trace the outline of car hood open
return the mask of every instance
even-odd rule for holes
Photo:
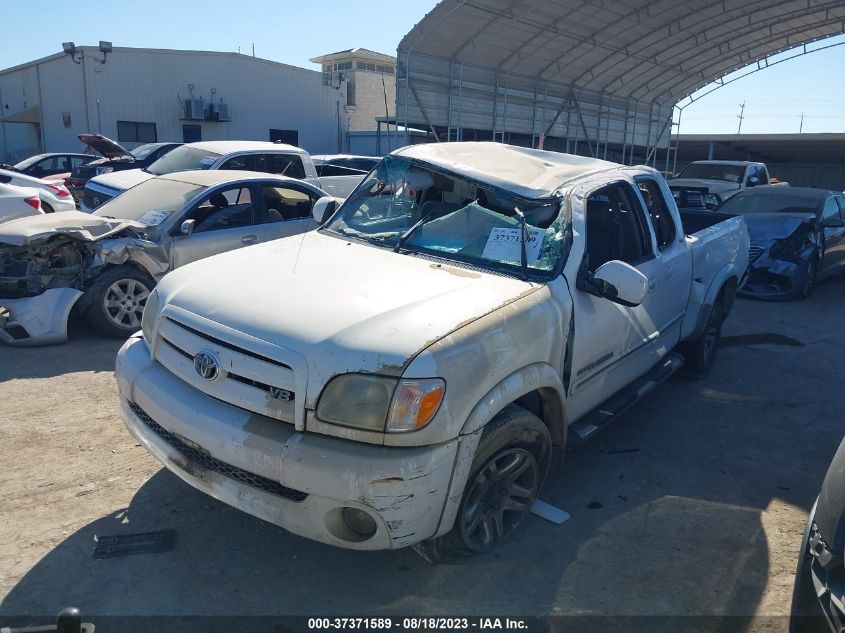
[[[158,286],[162,307],[169,304],[300,354],[308,363],[308,394],[315,394],[334,373],[365,372],[398,376],[417,353],[459,328],[542,287],[538,284],[468,269],[312,232],[207,258],[169,273]]]
[[[98,152],[103,156],[107,158],[114,158],[125,157],[134,158],[129,151],[118,143],[100,134],[78,134],[79,140],[89,147]]]
[[[794,213],[750,213],[743,215],[749,233],[750,241],[755,244],[767,244],[790,236],[802,223],[811,223],[814,218],[814,214]]]
[[[57,235],[63,235],[85,241],[96,241],[111,236],[126,228],[145,229],[144,225],[135,221],[107,218],[76,211],[68,211],[59,213],[46,214],[21,218],[0,224],[0,243],[15,246],[22,246]]]

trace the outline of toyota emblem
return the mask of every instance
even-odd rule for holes
[[[196,372],[205,380],[212,381],[219,377],[220,370],[219,363],[216,357],[209,352],[201,351],[194,356],[194,367]]]

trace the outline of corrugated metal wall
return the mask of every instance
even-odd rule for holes
[[[115,48],[102,65],[102,55],[95,47],[79,47],[85,58],[77,65],[67,55],[0,75],[0,95],[9,106],[5,114],[40,104],[43,118],[43,138],[46,151],[80,150],[76,135],[85,132],[98,132],[117,140],[117,121],[155,122],[158,141],[183,141],[183,124],[201,125],[203,140],[236,139],[269,141],[269,129],[298,130],[300,146],[314,153],[341,152],[346,133],[344,90],[323,85],[321,73],[237,54]],[[183,120],[180,101],[191,97],[228,104],[231,122]],[[62,112],[70,112],[71,126],[64,128]]]

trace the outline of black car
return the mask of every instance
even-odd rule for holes
[[[812,188],[777,185],[764,185],[742,191],[727,200],[716,209],[720,212],[743,215],[748,228],[750,239],[748,279],[739,294],[760,299],[790,299],[808,296],[818,280],[845,271],[845,196],[838,192]]]
[[[802,541],[793,595],[790,633],[808,633],[828,630],[838,633],[845,628],[845,566],[842,561],[845,556],[845,440],[843,440],[828,470],[819,495],[811,511]]]
[[[145,168],[183,143],[165,142],[147,143],[129,151],[118,143],[100,134],[81,134],[78,138],[89,147],[102,154],[103,158],[95,160],[74,169],[68,182],[68,187],[77,201],[81,198],[85,185],[90,179],[102,174],[130,169]]]
[[[42,153],[30,157],[19,162],[12,166],[4,167],[37,178],[44,178],[61,174],[70,174],[76,168],[87,164],[99,158],[95,154],[73,153]]]

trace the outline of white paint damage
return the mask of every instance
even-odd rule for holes
[[[119,352],[117,374],[126,425],[158,459],[191,484],[232,505],[305,536],[348,548],[375,549],[402,547],[450,531],[455,521],[478,443],[486,424],[502,409],[525,395],[536,395],[554,443],[562,450],[568,425],[650,369],[680,341],[691,335],[715,283],[743,280],[747,263],[748,238],[741,220],[722,222],[687,240],[666,182],[652,168],[627,168],[601,161],[486,143],[453,143],[402,149],[395,154],[457,180],[450,191],[482,184],[531,200],[559,200],[563,255],[558,271],[544,278],[502,273],[443,257],[422,257],[323,230],[216,257],[168,275],[157,288],[158,311],[148,319],[143,339],[134,338]],[[585,254],[586,200],[598,190],[620,182],[638,196],[634,178],[651,178],[664,194],[677,235],[670,245],[658,250],[656,233],[648,228],[653,257],[636,268],[651,281],[642,305],[627,307],[579,289],[579,274]],[[447,393],[432,421],[415,432],[393,433],[328,423],[316,415],[321,395],[332,377],[351,372],[406,379],[444,379]],[[127,404],[140,405],[159,425],[201,447],[213,457],[308,494],[306,501],[293,502],[188,466]],[[344,506],[364,510],[379,526],[372,539],[350,538],[337,519]],[[192,354],[204,351],[220,360],[221,374],[210,381],[192,374]],[[244,384],[240,377],[293,392],[287,410],[268,408],[264,387]],[[432,187],[433,178],[420,178],[403,186],[416,192]],[[177,333],[179,328],[200,331],[202,344]],[[344,213],[348,199],[329,223]]]

